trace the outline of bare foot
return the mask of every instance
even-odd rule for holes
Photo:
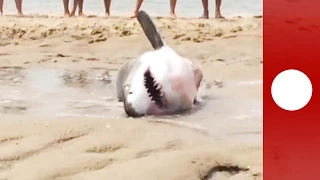
[[[79,13],[79,17],[88,18],[98,17],[95,15],[87,15],[83,13]]]
[[[176,19],[177,18],[175,14],[174,13],[170,13],[170,17],[173,19]]]
[[[199,18],[202,19],[209,19],[209,16],[207,15],[203,15]]]
[[[81,12],[79,12],[78,15],[80,17],[87,17],[89,16]]]
[[[70,14],[69,13],[65,13],[64,16],[66,18],[70,17]]]
[[[75,16],[75,11],[74,10],[70,13],[69,17],[71,17]]]
[[[215,18],[220,19],[224,19],[226,18],[219,13],[216,13],[215,16]]]
[[[131,18],[136,18],[138,14],[138,12],[136,12],[131,16],[129,17]]]
[[[19,13],[17,14],[19,17],[23,17],[25,15],[21,12],[17,12]]]
[[[107,11],[105,14],[106,17],[109,17],[110,15],[109,11],[108,13]]]

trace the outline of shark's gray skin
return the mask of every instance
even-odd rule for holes
[[[123,102],[125,112],[128,116],[135,117],[139,117],[147,115],[160,115],[171,114],[191,109],[194,105],[194,103],[202,101],[197,92],[203,75],[200,69],[193,65],[191,61],[178,55],[175,51],[165,44],[148,14],[141,10],[138,14],[137,18],[144,32],[154,49],[154,51],[147,52],[138,58],[130,61],[122,66],[119,71],[116,80],[117,96],[119,101]]]
[[[117,93],[117,97],[119,101],[124,103],[124,109],[127,115],[130,116],[135,117],[139,116],[139,114],[135,112],[133,107],[129,104],[127,103],[126,98],[129,93],[129,88],[130,90],[132,80],[137,70],[140,66],[141,64],[140,59],[134,59],[130,61],[122,66],[119,71],[117,76],[116,83]]]

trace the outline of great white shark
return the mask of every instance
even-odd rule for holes
[[[137,18],[146,36],[154,49],[153,51],[146,52],[139,57],[128,62],[121,67],[117,75],[116,81],[117,95],[119,101],[123,102],[125,113],[131,117],[139,117],[149,115],[165,115],[178,113],[192,109],[197,103],[202,102],[202,100],[198,94],[198,89],[203,77],[202,71],[188,59],[181,56],[163,41],[154,24],[148,14],[144,11],[140,11],[137,16]]]

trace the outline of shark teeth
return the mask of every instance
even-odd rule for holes
[[[150,70],[147,70],[144,75],[144,84],[146,88],[148,94],[152,102],[156,104],[159,108],[163,107],[163,92],[161,92],[161,86],[156,80],[151,73]]]

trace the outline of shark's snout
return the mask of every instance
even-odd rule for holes
[[[124,102],[124,106],[125,112],[129,117],[139,117],[144,116],[144,114],[138,113],[133,107],[131,103]]]
[[[139,114],[135,108],[134,108],[132,103],[127,101],[129,100],[127,98],[132,92],[130,90],[130,85],[125,85],[123,89],[124,90],[123,93],[124,100],[123,101],[125,113],[130,117],[140,117],[145,115],[141,113],[140,112]]]

